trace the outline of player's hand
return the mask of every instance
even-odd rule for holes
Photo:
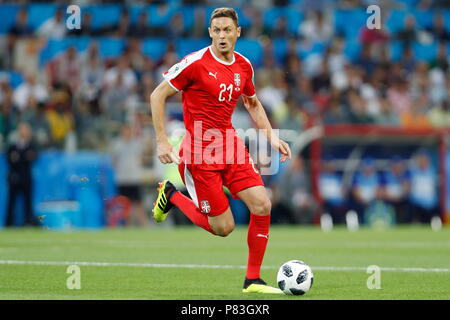
[[[289,145],[284,141],[280,139],[276,138],[277,139],[273,139],[271,143],[273,148],[278,151],[281,155],[280,162],[284,162],[291,159],[291,151]]]
[[[160,162],[164,164],[173,163],[179,164],[180,163],[180,159],[178,155],[176,153],[173,146],[167,141],[163,141],[165,142],[158,142],[157,145],[157,155]]]

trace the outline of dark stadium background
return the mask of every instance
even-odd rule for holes
[[[131,127],[134,154],[143,160],[137,174],[144,211],[150,213],[157,180],[166,175],[182,187],[175,167],[163,167],[155,157],[154,135],[148,101],[149,94],[162,79],[161,74],[185,55],[209,45],[207,28],[211,11],[218,6],[232,6],[237,10],[243,32],[235,49],[250,59],[254,67],[258,96],[267,110],[274,127],[282,129],[294,145],[298,139],[306,139],[301,148],[294,149],[300,156],[281,168],[277,174],[264,177],[274,203],[273,222],[304,224],[318,223],[321,213],[327,212],[319,185],[324,163],[331,165],[347,191],[342,211],[356,209],[363,219],[366,213],[355,202],[352,191],[362,167],[370,164],[380,177],[380,191],[387,183],[384,176],[394,162],[402,161],[412,172],[418,155],[429,157],[432,171],[436,174],[431,187],[437,196],[436,206],[428,211],[448,221],[449,202],[448,171],[450,156],[446,138],[450,122],[449,98],[450,84],[450,1],[414,0],[381,1],[345,0],[182,1],[83,1],[70,2],[0,1],[0,163],[0,226],[4,226],[8,197],[6,149],[16,138],[16,128],[22,121],[30,124],[40,154],[33,167],[33,209],[43,225],[52,228],[86,227],[95,228],[120,224],[130,205],[127,199],[118,197],[118,171],[115,157],[123,156],[119,136],[125,125]],[[181,100],[179,94],[168,103],[169,132],[182,127]],[[71,3],[81,7],[81,30],[67,30],[67,8]],[[381,8],[381,30],[366,29],[367,7],[374,4]],[[249,117],[240,104],[233,119],[236,127],[246,129],[253,126]],[[247,218],[241,202],[229,198],[237,223],[244,224]],[[23,224],[23,203],[18,201],[16,211],[15,225]],[[373,208],[386,202],[381,191],[367,207]],[[320,129],[317,139],[310,139],[300,134],[312,128]],[[405,212],[421,206],[408,195]],[[182,215],[174,213],[170,224],[187,224]],[[396,222],[417,222],[400,216],[405,213],[394,212]],[[152,225],[137,218],[131,220],[131,224]],[[172,135],[173,143],[179,142],[180,137]],[[59,14],[60,20],[52,21]]]

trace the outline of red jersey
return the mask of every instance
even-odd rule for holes
[[[190,148],[194,154],[201,153],[214,142],[214,149],[227,144],[226,134],[235,133],[231,120],[234,109],[238,100],[241,95],[252,97],[256,94],[253,81],[254,72],[249,60],[239,53],[233,52],[233,61],[227,62],[214,55],[210,45],[185,57],[163,74],[164,79],[177,91],[182,91],[182,101],[185,127],[189,135],[189,139],[183,139],[182,149]],[[242,144],[241,140],[236,137],[232,142]]]

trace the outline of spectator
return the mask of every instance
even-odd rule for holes
[[[448,53],[447,47],[447,43],[445,42],[440,42],[438,45],[438,50],[436,58],[431,61],[430,66],[431,71],[435,68],[439,69],[444,73],[449,71],[450,70],[449,66],[450,62],[449,61],[450,59]]]
[[[404,160],[398,157],[393,157],[388,166],[388,169],[384,172],[383,179],[383,199],[394,208],[396,215],[396,219],[398,223],[405,223],[409,221],[410,211],[409,199],[410,183],[410,177]]]
[[[345,64],[343,70],[335,72],[331,75],[331,86],[335,89],[340,91],[344,91],[350,89],[359,89],[362,82],[358,69],[350,63],[349,64]]]
[[[298,76],[297,84],[296,89],[292,90],[291,97],[296,106],[304,111],[309,114],[314,114],[317,112],[315,103],[314,102],[314,94],[311,83],[305,76]]]
[[[95,43],[90,46],[86,54],[82,60],[80,74],[80,85],[78,93],[81,99],[88,102],[89,106],[89,113],[92,115],[100,115],[100,108],[99,103],[103,82],[104,73],[105,73],[103,62],[98,52],[98,45]]]
[[[353,205],[354,210],[357,212],[359,219],[360,223],[364,223],[364,217],[366,209],[378,198],[381,196],[381,183],[380,178],[375,169],[374,162],[371,158],[365,158],[362,163],[361,171],[357,172],[355,175],[352,187]]]
[[[116,174],[116,180],[119,189],[118,191],[119,195],[125,196],[131,200],[132,204],[132,212],[127,223],[129,225],[134,224],[134,218],[140,226],[148,226],[149,223],[142,205],[141,186],[141,182],[143,166],[144,142],[134,135],[133,128],[126,124],[121,127],[120,136],[112,141],[110,150]]]
[[[403,78],[398,78],[393,81],[392,86],[388,89],[387,93],[387,97],[390,104],[397,114],[405,113],[410,111],[412,107],[412,101],[408,86],[407,80]]]
[[[101,36],[101,28],[94,28],[92,24],[92,14],[89,12],[84,12],[81,18],[81,24],[80,29],[76,29],[68,30],[68,32],[67,36],[73,36],[92,37]]]
[[[375,61],[372,57],[371,51],[371,47],[366,45],[362,47],[360,54],[360,56],[356,59],[355,64],[355,65],[359,67],[364,71],[366,75],[370,75],[374,73],[373,72],[376,66],[376,62]]]
[[[388,29],[384,28],[378,29],[376,28],[370,29],[365,25],[364,25],[359,35],[359,42],[360,40],[362,46],[366,46],[370,47],[370,51],[372,48],[376,48],[384,45],[389,41],[390,37],[386,30]]]
[[[317,204],[314,200],[309,183],[308,184],[309,179],[306,173],[303,156],[299,155],[292,159],[292,162],[289,167],[285,169],[279,181],[282,181],[283,191],[281,194],[281,202],[286,203],[290,210],[292,216],[283,218],[289,222],[294,223],[312,223],[313,216],[317,208]]]
[[[51,136],[54,146],[58,148],[62,148],[64,144],[66,136],[70,132],[74,129],[74,121],[73,116],[70,109],[70,96],[67,91],[59,89],[54,91],[50,103],[49,108],[46,113],[50,129]]]
[[[418,40],[418,33],[416,25],[416,21],[413,15],[410,14],[406,17],[403,29],[399,30],[395,35],[395,38],[401,42],[403,46],[411,46],[414,42]]]
[[[286,56],[286,62],[285,66],[284,71],[286,82],[289,88],[289,90],[294,89],[298,81],[298,79],[302,73],[302,63],[300,59],[297,54],[290,54]]]
[[[33,213],[32,202],[33,196],[32,165],[37,157],[37,152],[32,142],[32,132],[30,126],[26,123],[23,122],[18,125],[16,140],[7,148],[8,176],[8,184],[9,192],[8,196],[7,213],[6,226],[14,226],[14,215],[16,202],[19,195],[22,194],[24,199],[25,225],[30,226],[37,226],[37,220]]]
[[[450,106],[448,98],[436,106],[429,111],[428,116],[431,125],[437,128],[450,128]]]
[[[123,54],[118,60],[116,66],[111,68],[106,71],[104,75],[103,82],[104,89],[109,89],[117,85],[119,76],[121,77],[121,81],[125,89],[130,92],[137,84],[137,79],[133,69],[130,68],[130,64],[128,58]]]
[[[258,95],[261,102],[270,114],[274,114],[278,112],[282,112],[285,107],[285,101],[287,94],[287,87],[283,73],[281,71],[273,73],[270,79],[264,79],[260,90]]]
[[[25,82],[21,84],[14,90],[13,99],[15,104],[20,111],[24,111],[26,107],[29,100],[30,96],[32,96],[40,103],[45,103],[48,98],[48,92],[45,86],[36,82],[35,74],[27,74],[25,78]]]
[[[322,11],[308,11],[308,18],[304,22],[300,24],[298,34],[299,32],[299,36],[312,42],[321,42],[325,43],[330,41],[330,40],[333,35],[333,29],[330,23]]]
[[[361,85],[360,90],[360,94],[366,105],[367,109],[367,113],[371,116],[375,118],[380,114],[381,110],[380,99],[379,95],[383,92],[382,88],[382,84],[378,77],[374,74],[373,76],[369,76],[368,80]]]
[[[31,36],[33,35],[33,31],[28,22],[28,13],[26,7],[21,7],[17,14],[15,22],[8,31],[7,39],[6,48],[5,52],[1,52],[4,50],[0,50],[0,62],[4,59],[4,63],[0,63],[0,67],[2,67],[5,69],[12,69],[14,66],[14,60],[13,58],[16,47],[17,41]]]
[[[178,12],[174,14],[170,20],[169,27],[166,32],[166,36],[169,40],[176,41],[177,39],[187,37],[189,34],[190,30],[186,29],[183,16],[182,13]]]
[[[430,107],[429,99],[426,93],[421,93],[414,101],[410,110],[404,112],[400,115],[402,126],[409,129],[423,129],[430,128],[431,124],[427,116],[427,112]]]
[[[15,130],[20,120],[20,113],[16,106],[14,105],[13,100],[13,92],[9,85],[2,85],[2,100],[0,104],[0,126],[2,138],[2,143],[8,142],[8,138],[11,132]]]
[[[410,170],[411,174],[411,184],[410,199],[412,207],[412,216],[409,222],[414,222],[429,223],[432,217],[438,215],[438,203],[439,199],[437,190],[438,180],[435,170],[431,164],[429,156],[424,152],[419,152],[413,159],[413,163]]]
[[[375,123],[381,126],[400,126],[400,123],[401,124],[399,115],[394,111],[389,102],[385,96],[381,96],[379,101],[380,103],[380,112],[375,118]]]
[[[80,83],[80,71],[82,67],[80,60],[77,53],[77,49],[73,46],[71,46],[62,54],[55,59],[48,65],[48,69],[50,81],[51,85],[68,85],[73,93],[78,89]]]
[[[368,113],[365,101],[362,99],[357,90],[349,90],[347,94],[346,104],[346,108],[348,113],[349,118],[349,122],[353,124],[369,124],[374,122],[374,120]]]
[[[326,108],[322,117],[323,123],[328,125],[341,124],[346,123],[347,121],[347,117],[346,115],[343,111],[343,107],[342,107],[340,102],[339,95],[333,94],[335,95],[332,95],[327,108]]]
[[[347,205],[346,201],[347,195],[347,190],[343,183],[342,178],[335,169],[332,160],[327,160],[323,162],[322,171],[319,177],[319,191],[323,206],[322,211],[331,215],[334,224],[339,224],[344,222],[344,217],[347,210]]]
[[[264,26],[264,20],[263,22],[262,12],[253,6],[249,5],[251,6],[246,6],[244,9],[245,14],[249,19],[251,21],[251,25],[247,28],[243,28],[241,32],[241,36],[248,38],[257,38],[264,34],[268,35],[268,33]]]
[[[330,72],[330,74],[334,74],[336,72],[342,72],[344,68],[345,65],[349,63],[348,58],[344,55],[343,51],[344,39],[340,38],[335,38],[330,45],[329,49],[328,68]]]
[[[163,57],[161,65],[156,69],[155,73],[157,77],[157,83],[164,81],[162,74],[168,70],[175,64],[178,62],[179,58],[176,52],[172,50],[168,50]]]
[[[166,37],[166,29],[164,28],[151,26],[149,20],[148,12],[145,10],[143,10],[139,13],[137,21],[130,26],[129,35],[131,37],[139,38],[154,37]]]
[[[124,37],[131,36],[131,23],[129,14],[128,10],[122,8],[121,13],[118,22],[111,25],[102,28],[102,33],[108,35],[121,38]]]
[[[58,8],[55,13],[53,17],[47,20],[40,26],[36,32],[36,34],[40,37],[56,39],[61,39],[65,37],[68,30],[66,24],[64,17],[64,12],[62,8]]]
[[[436,12],[434,16],[433,23],[433,25],[427,28],[426,29],[426,30],[432,37],[435,42],[441,42],[450,41],[450,33],[446,28],[443,14],[440,12]]]
[[[403,70],[409,74],[413,72],[418,62],[414,55],[414,53],[411,46],[406,46],[403,51],[403,54],[401,59],[400,62],[401,65]]]
[[[16,17],[16,21],[11,27],[8,32],[9,35],[15,37],[13,38],[21,37],[25,37],[32,36],[33,32],[33,31],[28,22],[28,12],[26,8],[22,7],[18,12]]]
[[[21,120],[29,124],[34,135],[35,144],[36,148],[40,150],[49,147],[51,142],[50,139],[50,127],[45,112],[45,103],[38,103],[36,99],[32,96],[30,96],[27,107],[22,115]]]
[[[288,28],[288,22],[286,17],[282,16],[276,20],[276,21],[272,27],[269,34],[271,38],[287,38],[290,36],[290,32]]]
[[[330,76],[328,68],[328,60],[324,59],[320,62],[320,67],[317,73],[312,77],[311,81],[312,89],[314,93],[319,93],[328,92],[331,86]]]

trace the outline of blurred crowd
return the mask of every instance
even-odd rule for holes
[[[402,27],[397,32],[390,32],[383,24],[381,29],[369,29],[363,23],[357,33],[358,53],[351,59],[345,51],[349,39],[343,31],[334,27],[333,12],[338,9],[365,8],[374,1],[382,7],[382,24],[392,8],[403,8],[405,1],[320,0],[209,1],[179,0],[179,4],[196,6],[193,28],[185,29],[181,12],[174,14],[167,27],[155,27],[148,23],[151,18],[144,10],[139,16],[136,23],[131,23],[126,1],[117,24],[96,28],[91,27],[92,19],[89,13],[83,14],[81,30],[68,30],[65,24],[65,6],[58,10],[55,15],[36,29],[29,27],[26,3],[17,15],[16,20],[1,42],[5,48],[0,55],[0,69],[22,73],[23,81],[13,88],[10,78],[0,75],[0,139],[2,150],[13,138],[19,123],[28,122],[38,149],[88,149],[120,154],[119,145],[125,150],[130,147],[123,139],[141,142],[146,147],[133,149],[132,155],[139,159],[135,165],[153,165],[153,132],[148,102],[149,95],[162,79],[161,74],[180,59],[175,48],[185,38],[208,38],[205,6],[240,6],[250,22],[248,27],[243,29],[242,37],[259,40],[263,48],[263,58],[260,66],[255,66],[255,80],[258,96],[265,108],[274,127],[300,131],[311,123],[330,125],[337,124],[368,124],[409,128],[441,128],[450,126],[450,106],[449,102],[450,80],[449,56],[450,32],[439,7],[449,4],[445,1],[415,0],[415,9],[435,11],[433,21],[429,28],[420,28],[413,15],[408,15]],[[99,37],[105,36],[126,39],[125,50],[116,57],[103,58],[99,51],[99,46],[94,42],[83,52],[71,47],[39,67],[39,49],[46,40],[78,36]],[[268,28],[262,21],[263,11],[270,7],[281,7],[297,5],[304,13],[305,18],[295,28],[289,27],[286,18],[282,17]],[[142,38],[161,37],[170,40],[169,48],[160,60],[142,53]],[[415,57],[414,44],[437,42],[437,53],[426,61]],[[181,95],[175,95],[169,102],[169,127],[179,127]],[[235,126],[245,129],[252,126],[251,120],[240,104],[233,119]],[[286,55],[280,60],[275,57],[275,39],[286,39]],[[323,51],[300,57],[299,48],[307,48],[318,42],[325,46]],[[398,59],[392,59],[392,45],[395,41],[401,45]],[[161,10],[166,10],[166,1],[141,1],[138,3],[159,5]],[[77,1],[81,5],[96,3],[115,3],[119,1]],[[36,52],[34,60],[21,54],[29,50]],[[295,160],[291,170],[302,165]],[[121,135],[125,127],[130,128],[125,135]],[[31,44],[26,40],[38,40]],[[300,177],[297,181],[309,181]]]
[[[354,170],[343,170],[339,164],[339,160],[330,158],[323,161],[321,172],[318,179],[318,187],[319,199],[315,199],[312,194],[310,181],[307,177],[307,167],[304,159],[300,154],[293,159],[291,168],[283,173],[280,178],[280,182],[272,185],[273,221],[281,223],[312,223],[317,212],[330,215],[331,221],[335,224],[347,223],[347,213],[354,212],[360,223],[371,223],[373,218],[381,217],[387,224],[422,223],[429,223],[433,217],[440,215],[440,196],[438,187],[439,183],[437,171],[429,154],[423,150],[419,150],[409,158],[402,158],[394,155],[390,159],[376,160],[370,157],[365,157],[359,161]]]

